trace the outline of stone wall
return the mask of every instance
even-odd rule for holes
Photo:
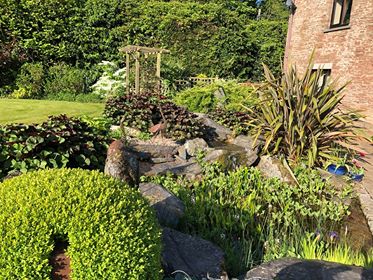
[[[333,79],[338,78],[340,84],[350,81],[345,91],[346,95],[344,101],[344,105],[360,109],[368,109],[373,110],[373,0],[353,0],[350,22],[349,28],[338,30],[329,29],[331,19],[333,0],[293,0],[297,8],[294,14],[289,20],[289,27],[286,52],[285,57],[285,64],[295,63],[300,70],[304,71],[312,51],[315,50],[314,64],[332,64],[331,73]]]

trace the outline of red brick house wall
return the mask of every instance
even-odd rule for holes
[[[369,109],[373,110],[373,0],[353,0],[349,27],[338,30],[329,28],[332,14],[333,0],[293,0],[296,7],[294,14],[289,18],[289,26],[286,50],[285,55],[285,65],[291,63],[295,63],[300,70],[304,71],[312,51],[315,50],[314,64],[332,64],[331,71],[331,75],[332,79],[339,78],[341,83],[348,81],[351,82],[345,91],[346,95],[344,101],[345,105],[362,109]]]

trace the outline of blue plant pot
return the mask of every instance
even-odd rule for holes
[[[363,180],[364,174],[356,174],[352,173],[349,175],[351,179],[355,181],[360,182]]]
[[[327,171],[333,174],[338,175],[346,175],[348,171],[347,167],[345,166],[340,166],[336,167],[338,166],[334,164],[332,164],[327,167]]]

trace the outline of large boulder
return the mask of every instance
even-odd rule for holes
[[[212,163],[213,162],[219,162],[223,164],[224,164],[226,160],[229,156],[229,151],[222,149],[214,149],[210,151],[209,151],[204,158],[205,161],[208,162]]]
[[[224,261],[224,254],[222,250],[212,243],[201,238],[185,234],[168,228],[164,228],[162,238],[163,243],[162,262],[166,275],[176,271],[182,271],[193,277],[197,277],[198,279],[205,278],[208,274],[212,277],[221,278]]]
[[[253,144],[254,146],[254,141],[251,136],[241,135],[239,135],[231,141],[231,144],[242,147],[248,150],[252,150],[254,149]]]
[[[192,157],[196,156],[199,151],[206,151],[209,147],[207,143],[204,139],[200,138],[194,138],[196,139],[188,140],[184,145],[184,147],[186,151],[187,155],[191,156]]]
[[[205,114],[199,113],[195,114],[199,117],[198,118],[202,123],[202,124],[206,126],[207,138],[212,141],[217,141],[224,142],[230,138],[233,133],[230,129],[222,125],[221,125],[214,121]]]
[[[210,148],[209,147],[207,143],[204,139],[200,138],[196,138],[194,139],[188,140],[184,145],[179,147],[178,150],[178,155],[180,159],[185,160],[186,160],[191,157],[195,157],[199,151],[206,151]]]
[[[255,151],[231,144],[220,146],[215,149],[209,150],[206,154],[204,160],[208,162],[218,162],[228,169],[234,169],[238,167],[243,166],[251,167],[256,165],[259,159],[259,157]]]
[[[182,201],[174,195],[160,185],[152,183],[140,183],[139,190],[142,195],[149,200],[151,206],[155,209],[156,213],[159,223],[163,226],[175,227],[178,225],[180,218],[184,215],[185,207]]]
[[[291,184],[296,184],[295,178],[294,177],[290,170],[278,159],[268,156],[262,156],[259,163],[257,167],[262,173],[265,177],[269,178],[273,178],[274,177],[278,178],[282,181]]]
[[[139,182],[139,163],[136,154],[132,152],[129,148],[125,146],[123,142],[119,140],[114,140],[111,144],[108,149],[104,172],[105,174],[121,180],[133,186],[135,185],[137,186]]]
[[[290,258],[285,258],[263,264],[251,270],[243,277],[240,279],[247,280],[259,279],[274,280],[328,280],[373,280],[373,269],[365,269],[361,267],[352,266],[323,261],[313,260],[305,260]]]

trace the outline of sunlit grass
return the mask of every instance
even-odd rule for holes
[[[0,124],[15,123],[32,123],[45,121],[49,115],[56,115],[65,114],[69,116],[80,116],[85,115],[94,117],[102,115],[104,104],[98,103],[82,103],[61,101],[41,100],[11,99],[0,99]]]

